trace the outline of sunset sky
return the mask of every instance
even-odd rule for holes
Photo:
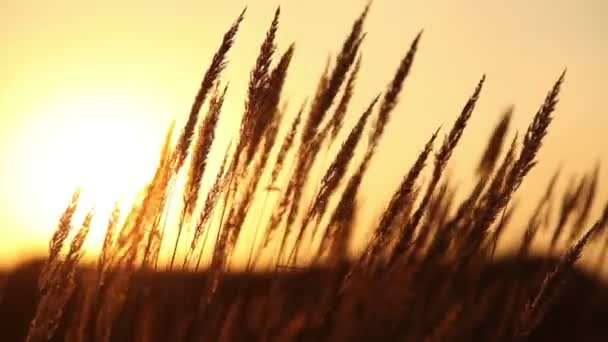
[[[132,195],[152,173],[165,129],[174,117],[182,125],[203,73],[220,41],[220,37],[247,4],[248,8],[223,78],[231,83],[218,138],[225,143],[237,128],[237,120],[242,110],[249,72],[277,5],[282,7],[278,38],[280,52],[295,41],[296,49],[286,86],[291,112],[295,111],[305,97],[311,96],[329,54],[336,54],[353,21],[368,1],[364,0],[293,0],[277,1],[195,0],[159,1],[3,0],[0,13],[0,186],[0,266],[9,265],[27,256],[43,252],[60,214],[75,186],[80,184],[101,211],[109,209],[115,199]],[[540,163],[519,191],[527,193],[521,204],[524,208],[534,203],[554,170],[561,165],[567,175],[590,171],[598,160],[603,160],[601,180],[608,180],[608,153],[606,135],[608,124],[608,4],[605,0],[469,1],[375,0],[365,27],[368,34],[363,45],[363,64],[348,125],[372,97],[383,90],[418,31],[425,29],[414,66],[384,139],[364,183],[362,223],[374,218],[431,133],[439,126],[448,129],[481,76],[487,73],[487,82],[477,108],[449,166],[450,174],[462,182],[465,190],[486,140],[504,109],[515,104],[514,128],[523,133],[547,92],[564,68],[568,71],[556,117],[541,153]],[[603,183],[601,201],[605,201],[607,185]],[[94,232],[92,240],[99,240],[102,232]]]

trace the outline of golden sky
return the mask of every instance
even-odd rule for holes
[[[42,251],[76,183],[87,187],[101,208],[135,190],[152,171],[165,128],[175,116],[182,123],[203,73],[224,32],[245,5],[249,6],[224,76],[231,83],[223,118],[240,115],[248,74],[277,4],[281,4],[282,12],[279,34],[279,49],[284,49],[295,40],[296,50],[286,87],[292,110],[312,92],[329,53],[336,53],[352,22],[367,2],[363,0],[322,1],[318,0],[255,1],[217,0],[159,1],[3,0],[0,13],[0,161],[0,265],[11,264],[23,256]],[[365,29],[368,33],[363,46],[363,63],[352,111],[357,112],[392,79],[393,72],[418,30],[425,29],[414,67],[375,162],[365,181],[363,221],[375,216],[428,137],[438,126],[449,127],[483,72],[489,77],[477,108],[449,167],[453,176],[467,183],[487,137],[504,108],[515,103],[514,125],[522,133],[554,81],[566,66],[568,73],[555,120],[540,156],[541,162],[521,189],[533,203],[554,169],[563,164],[566,173],[580,173],[591,168],[598,159],[608,161],[606,135],[608,107],[608,20],[608,2],[603,0],[469,1],[374,0]],[[222,129],[232,132],[237,122],[224,119]],[[608,179],[608,165],[602,170],[602,179]]]

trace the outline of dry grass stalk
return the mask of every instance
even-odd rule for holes
[[[151,267],[156,264],[161,246],[163,233],[160,229],[160,220],[164,211],[171,180],[175,173],[173,161],[174,151],[171,147],[173,127],[172,124],[166,134],[156,172],[151,182],[143,189],[126,218],[118,235],[112,252],[111,263],[119,272],[106,283],[99,295],[99,305],[95,319],[95,335],[99,341],[109,341],[114,323],[124,306],[131,283],[131,279],[139,264],[145,267]]]
[[[349,164],[354,154],[354,152],[363,132],[366,123],[379,97],[378,95],[370,104],[351,131],[334,160],[327,170],[323,178],[318,192],[312,203],[303,223],[298,232],[292,252],[292,256],[296,257],[299,251],[300,246],[308,224],[311,220],[317,218],[325,212],[327,207],[327,203],[330,197],[338,187],[347,170]],[[313,237],[316,232],[313,231]]]
[[[565,77],[566,70],[560,76],[546,97],[544,102],[539,110],[536,114],[524,137],[523,146],[518,159],[515,163],[514,167],[507,180],[507,184],[514,192],[519,186],[523,179],[536,164],[536,156],[542,144],[543,139],[547,133],[550,124],[553,118],[552,116],[558,101],[558,96]]]
[[[478,241],[473,244],[474,248],[485,238],[485,234],[495,220],[499,212],[501,212],[507,204],[513,193],[518,189],[526,175],[533,168],[536,163],[536,156],[542,144],[543,139],[547,133],[547,130],[553,118],[552,114],[558,101],[558,97],[565,75],[565,70],[549,92],[540,108],[536,114],[524,137],[523,146],[517,159],[505,177],[503,186],[498,186],[494,189],[490,189],[487,198],[483,207],[476,215],[475,222],[471,229],[471,236]]]
[[[130,264],[137,262],[138,257],[142,258],[143,267],[156,268],[164,234],[164,226],[163,215],[167,215],[167,201],[174,191],[172,187],[177,170],[172,158],[175,152],[171,144],[173,136],[174,122],[172,122],[166,134],[161,151],[161,156],[154,176],[151,182],[142,192],[141,205],[129,229],[123,228],[119,234],[118,245],[126,249],[121,263],[127,260],[126,264],[131,268]],[[139,256],[140,249],[139,245],[144,242],[143,255]]]
[[[477,171],[479,178],[475,186],[469,195],[466,200],[462,201],[455,215],[450,219],[449,226],[456,227],[461,224],[470,222],[471,216],[478,201],[484,190],[487,186],[493,171],[501,153],[508,130],[513,111],[513,106],[506,110],[501,119],[495,128],[483,153],[478,166]]]
[[[598,163],[590,176],[587,176],[590,180],[585,188],[581,204],[578,215],[575,220],[570,235],[570,241],[574,240],[579,234],[586,223],[588,219],[595,202],[597,195],[599,184],[599,179],[600,167]]]
[[[574,180],[570,183],[569,189],[563,195],[561,209],[558,223],[553,232],[550,244],[550,250],[553,250],[562,236],[567,223],[581,204],[581,198],[583,195],[584,190],[587,186],[587,177],[583,176],[577,186]]]
[[[494,169],[496,162],[501,154],[505,139],[508,132],[514,109],[513,107],[509,107],[503,114],[501,119],[494,130],[479,163],[477,170],[478,175],[482,178],[489,176]]]
[[[326,228],[321,238],[321,243],[317,252],[317,258],[323,252],[328,251],[328,264],[333,265],[346,264],[348,261],[348,248],[353,232],[355,225],[355,216],[357,205],[356,198],[364,175],[371,159],[371,155],[367,154],[355,172],[350,178],[337,206],[334,211]]]
[[[227,54],[234,43],[235,37],[241,23],[244,18],[246,9],[244,9],[236,20],[224,35],[220,46],[214,55],[211,63],[204,75],[200,88],[196,95],[189,114],[188,118],[178,142],[175,151],[176,169],[180,169],[187,157],[189,148],[194,137],[195,129],[198,122],[198,116],[208,94],[214,86],[226,65]]]
[[[474,109],[485,81],[485,74],[479,82],[472,95],[468,100],[444,141],[442,145],[436,154],[432,177],[424,196],[421,202],[406,226],[403,230],[403,234],[398,239],[395,247],[393,250],[390,263],[392,263],[401,255],[405,252],[408,245],[412,242],[412,238],[416,229],[426,210],[427,206],[449,160],[465,129]]]
[[[191,164],[184,191],[183,206],[178,228],[178,233],[176,239],[170,264],[171,269],[174,263],[183,229],[184,223],[190,220],[198,201],[200,187],[206,169],[208,156],[215,138],[215,130],[224,101],[228,87],[227,85],[221,93],[217,87],[210,103],[209,110],[206,117],[199,126],[198,139],[193,150]]]
[[[97,266],[98,273],[101,273],[105,271],[109,265],[110,259],[110,254],[114,247],[116,240],[116,233],[121,215],[121,211],[119,202],[116,202],[113,209],[109,220],[107,225],[101,252],[98,259]]]
[[[199,191],[204,174],[207,166],[208,158],[213,143],[215,139],[216,132],[215,132],[219,117],[225,98],[228,87],[227,85],[221,93],[217,87],[210,103],[208,113],[202,122],[199,126],[198,135],[198,139],[193,150],[191,164],[184,192],[184,205],[183,214],[187,219],[191,216],[197,203]]]
[[[50,340],[54,335],[63,317],[65,308],[75,289],[76,285],[76,269],[84,251],[82,247],[89,232],[93,216],[93,211],[90,211],[86,216],[80,228],[72,239],[69,250],[64,260],[61,260],[57,266],[56,272],[41,295],[34,317],[31,321],[26,341],[39,341]]]
[[[352,225],[354,225],[354,216],[355,200],[362,178],[375,151],[386,126],[390,119],[390,115],[398,101],[398,97],[405,79],[410,71],[422,32],[420,32],[413,41],[409,50],[401,62],[396,73],[383,98],[377,118],[373,126],[368,148],[364,160],[356,172],[351,178],[334,213],[330,219],[330,222],[321,240],[319,251],[324,251],[331,240],[332,246],[329,253],[330,259],[339,262],[346,262],[347,246],[352,234]],[[344,115],[353,90],[355,79],[359,69],[360,59],[358,59],[354,69],[347,83],[345,91],[334,116],[328,125],[331,129],[332,141],[341,127]]]
[[[407,207],[409,203],[413,201],[413,193],[417,179],[424,168],[429,155],[431,153],[438,131],[436,131],[425,145],[422,151],[418,156],[414,164],[410,169],[408,173],[403,179],[397,190],[393,195],[378,224],[366,249],[357,263],[357,267],[362,268],[368,268],[374,260],[379,258],[382,251],[386,249],[389,242],[388,240],[395,220],[399,215],[403,208]]]
[[[362,57],[359,55],[349,76],[342,94],[335,111],[327,125],[327,129],[330,129],[329,135],[330,139],[330,145],[335,140],[339,132],[342,128],[344,119],[348,110],[349,105],[353,95],[356,82],[360,70]]]
[[[403,58],[393,78],[386,91],[382,100],[377,118],[374,123],[373,126],[369,141],[370,141],[369,146],[370,154],[373,154],[387,125],[390,120],[390,115],[396,106],[399,100],[399,95],[402,89],[404,81],[407,77],[413,64],[415,56],[422,33],[422,31],[417,34],[417,35],[411,44],[409,50]]]
[[[261,110],[271,114],[273,121],[265,132],[263,148],[256,156],[247,179],[241,179],[244,183],[244,191],[237,206],[230,209],[228,219],[230,229],[228,233],[227,250],[228,259],[230,258],[235,247],[252,204],[258,185],[269,159],[270,153],[276,139],[277,127],[273,128],[273,126],[279,126],[282,116],[278,110],[278,104],[286,76],[288,68],[294,52],[294,45],[291,45],[283,55],[277,66],[272,72],[264,103]]]
[[[580,258],[584,248],[597,234],[605,228],[608,220],[608,210],[606,210],[598,221],[580,238],[576,244],[569,248],[565,255],[561,259],[553,271],[546,276],[537,294],[525,308],[516,331],[516,339],[521,340],[525,340],[534,330],[538,325],[555,299],[560,289],[567,278],[567,274],[572,270],[576,261]]]
[[[292,148],[301,122],[302,116],[306,103],[304,103],[301,107],[297,114],[295,119],[294,119],[287,135],[284,137],[283,142],[277,154],[273,169],[271,175],[270,187],[274,186],[279,177],[280,174],[283,169],[285,161],[289,153]]]
[[[514,166],[518,136],[516,135],[513,139],[509,149],[506,153],[501,164],[496,171],[485,193],[482,197],[478,206],[473,209],[474,213],[468,217],[460,226],[451,227],[453,232],[458,228],[464,229],[464,238],[461,242],[466,245],[462,249],[462,253],[468,256],[477,251],[485,240],[488,230],[498,214],[498,212],[491,211],[497,203],[504,201],[504,206],[506,206],[510,195],[505,195],[506,179]],[[491,219],[486,216],[491,213],[494,215]]]
[[[363,26],[369,10],[369,4],[354,23],[350,32],[343,44],[341,50],[336,59],[335,65],[328,77],[322,77],[315,97],[312,102],[307,118],[304,123],[301,139],[300,149],[298,153],[294,177],[290,181],[292,185],[288,186],[289,192],[284,193],[284,198],[292,198],[287,215],[287,227],[291,226],[295,221],[299,210],[302,192],[293,190],[305,188],[308,175],[313,165],[316,156],[324,140],[324,136],[318,136],[319,130],[327,112],[331,106],[356,58],[363,39]],[[322,130],[321,134],[327,134],[327,130]]]
[[[57,227],[49,243],[49,255],[41,271],[38,283],[38,288],[41,293],[45,292],[56,274],[60,260],[60,254],[64,244],[72,228],[72,220],[77,208],[81,193],[81,189],[76,189],[72,196],[68,205],[61,216]]]
[[[227,148],[223,159],[214,181],[207,195],[202,209],[201,210],[194,232],[188,252],[184,261],[184,267],[187,266],[201,241],[200,240],[204,232],[207,237],[209,223],[220,196],[226,185],[225,170],[232,142],[230,142]],[[200,257],[197,262],[197,270],[200,263]],[[204,242],[202,248],[204,250]],[[201,250],[201,256],[203,251]]]
[[[245,112],[241,124],[241,140],[239,141],[242,146],[248,146],[245,163],[246,165],[250,163],[256,150],[262,139],[264,132],[272,121],[274,113],[264,108],[268,102],[269,90],[273,87],[271,84],[273,77],[270,69],[272,61],[276,48],[275,39],[278,27],[280,12],[280,8],[277,8],[271,25],[262,44],[254,67],[251,73],[249,83],[247,100],[245,106]],[[236,151],[242,151],[238,147]]]
[[[560,174],[560,169],[558,169],[552,177],[547,187],[545,192],[535,208],[532,215],[529,220],[519,250],[519,256],[522,257],[526,256],[529,252],[533,241],[543,220],[543,211],[550,211],[550,203],[552,199],[555,187]],[[548,222],[544,223],[548,225]]]
[[[310,142],[316,133],[327,111],[333,102],[340,88],[358,53],[362,38],[363,26],[369,10],[369,4],[354,23],[350,32],[343,44],[341,51],[337,57],[334,68],[326,82],[322,82],[323,88],[317,95],[313,101],[312,106],[305,125],[302,137],[302,142],[306,143]]]

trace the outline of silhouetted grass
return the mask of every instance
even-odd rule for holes
[[[525,340],[533,337],[559,298],[559,292],[585,247],[604,230],[608,220],[608,210],[585,231],[597,202],[598,168],[575,183],[564,193],[557,224],[551,225],[548,218],[553,212],[550,203],[556,195],[557,173],[528,222],[515,260],[524,266],[539,229],[552,228],[551,249],[557,249],[561,236],[567,235],[570,246],[551,268],[521,269],[519,282],[501,282],[487,275],[494,266],[494,253],[499,237],[512,229],[511,218],[517,215],[513,199],[525,178],[537,163],[537,157],[554,116],[565,73],[554,84],[519,144],[515,136],[507,152],[503,153],[513,109],[507,110],[490,136],[475,172],[476,182],[470,194],[456,202],[454,184],[444,174],[480,98],[485,75],[481,79],[432,157],[431,153],[440,131],[429,132],[430,138],[389,200],[378,205],[383,210],[363,251],[350,251],[360,207],[367,204],[359,197],[361,185],[395,109],[422,42],[420,33],[415,37],[384,92],[362,108],[351,108],[358,74],[367,67],[361,56],[368,5],[355,21],[334,62],[329,63],[309,103],[292,113],[282,92],[295,51],[293,44],[278,56],[275,39],[279,28],[280,10],[276,11],[250,75],[241,124],[216,174],[209,173],[209,156],[218,135],[235,135],[216,131],[228,90],[220,73],[228,66],[227,57],[245,12],[228,29],[204,76],[183,129],[173,145],[173,126],[168,130],[156,172],[123,219],[118,204],[111,216],[97,267],[78,277],[76,271],[92,216],[90,212],[72,239],[67,253],[61,253],[70,233],[79,195],[77,191],[60,220],[49,246],[49,258],[41,270],[38,283],[39,299],[26,340],[41,341],[67,336],[70,341],[261,340],[267,341],[370,340],[434,341],[445,340]],[[248,249],[247,271],[268,261],[265,287],[242,281],[235,284],[229,271],[238,245]],[[191,275],[161,290],[148,280],[164,266],[158,261],[164,248],[170,255],[169,270],[177,263]],[[181,197],[177,223],[171,222],[169,201],[175,193]],[[342,130],[348,133],[326,168],[325,157]],[[319,268],[324,269],[299,285],[285,281]],[[433,161],[430,179],[425,183],[421,176],[430,157]],[[183,190],[176,185],[184,165],[189,165]],[[342,127],[348,114],[359,116],[353,127]],[[210,268],[202,269],[206,245],[210,248]],[[214,181],[205,195],[201,185],[206,176]],[[321,178],[316,185],[312,176],[315,166],[321,169]],[[205,117],[198,117],[209,95],[210,99]],[[311,199],[305,196],[305,189],[312,185],[315,190]],[[168,230],[177,231],[176,240],[169,240]],[[304,298],[298,299],[298,287],[303,287]],[[251,240],[242,238],[250,231]]]

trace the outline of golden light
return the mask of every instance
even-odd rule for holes
[[[29,131],[24,136],[33,138],[25,144],[26,165],[19,168],[26,173],[19,175],[24,179],[43,179],[30,186],[34,188],[23,193],[36,192],[35,207],[46,208],[44,217],[58,217],[67,202],[69,195],[77,186],[82,189],[79,214],[75,221],[76,226],[87,211],[94,209],[95,216],[86,245],[89,252],[97,251],[102,243],[106,224],[110,213],[116,202],[120,200],[123,211],[128,209],[135,195],[153,174],[158,157],[162,135],[146,124],[145,117],[136,113],[144,106],[128,96],[108,98],[100,94],[92,93],[63,98],[44,109],[43,120],[29,124]],[[47,221],[42,225],[38,225],[39,231],[31,232],[39,239],[47,239],[55,221]],[[96,253],[87,253],[90,257]]]

